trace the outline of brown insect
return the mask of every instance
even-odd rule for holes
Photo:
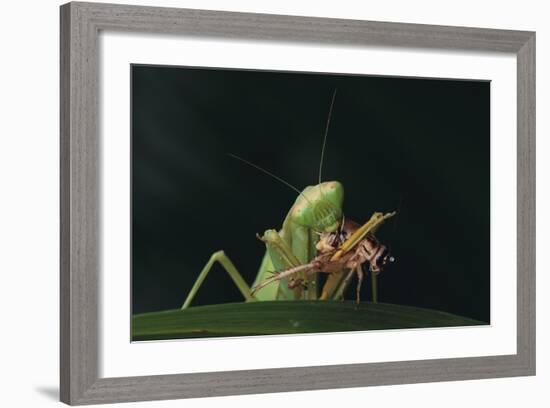
[[[322,232],[316,247],[318,254],[311,262],[279,272],[274,272],[273,277],[269,278],[253,289],[254,292],[271,283],[288,277],[290,289],[302,284],[305,280],[301,276],[322,272],[329,274],[321,295],[320,299],[338,299],[343,298],[343,294],[354,274],[357,275],[358,281],[356,292],[356,302],[360,303],[360,289],[364,276],[363,265],[368,264],[371,274],[379,274],[388,263],[394,262],[395,258],[391,256],[387,247],[379,242],[374,235],[377,228],[387,219],[395,215],[396,211],[384,214],[378,212],[373,214],[370,220],[361,226],[352,220],[344,220],[339,229],[333,232]]]

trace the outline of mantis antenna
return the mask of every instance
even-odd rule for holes
[[[335,99],[337,91],[337,87],[333,93],[331,103],[329,110],[324,136],[321,153],[319,168],[318,184],[321,184],[322,178],[322,168],[324,159],[324,155],[327,138],[329,128]]]
[[[307,202],[311,203],[311,201],[297,188],[285,180],[280,177],[257,165],[251,162],[232,153],[228,153],[229,156],[242,162],[258,170],[280,182],[290,188],[304,198]],[[334,104],[337,91],[336,87],[333,93],[325,130],[323,142],[322,146],[321,157],[319,167],[319,188],[321,188],[320,186],[322,178],[322,168],[327,137]],[[327,200],[326,201],[332,208],[332,204]],[[321,190],[321,194],[323,194],[322,189]]]
[[[296,192],[300,195],[307,201],[311,203],[305,195],[297,188],[291,184],[280,177],[257,165],[251,162],[232,153],[228,153],[229,156],[242,162],[260,171],[269,176],[282,183]]]
[[[322,168],[324,160],[324,156],[329,127],[330,127],[330,123],[334,104],[337,91],[337,88],[335,88],[333,93],[331,102],[327,119],[322,146],[321,155],[319,166],[318,184],[320,193],[324,198],[324,194],[321,186],[322,178]],[[328,200],[326,200],[330,207],[334,208],[333,204]],[[342,225],[343,227],[343,220]]]

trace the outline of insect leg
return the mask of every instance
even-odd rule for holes
[[[302,272],[311,272],[316,269],[315,265],[311,264],[305,264],[279,272],[276,272],[272,277],[265,280],[256,286],[253,287],[252,292],[253,293],[274,282],[299,273]]]
[[[314,235],[312,231],[305,227],[294,224],[288,229],[291,231],[291,246],[292,252],[302,265],[309,262],[314,258],[316,251],[315,246],[318,237]],[[303,294],[302,298],[308,300],[317,300],[317,275],[302,273],[299,278],[303,280],[302,290]]]
[[[360,291],[364,275],[361,265],[359,265],[355,268],[358,277],[358,281],[356,289],[356,302],[358,306],[360,302]]]
[[[342,282],[335,294],[334,296],[334,300],[343,299],[345,290],[349,284],[354,273],[354,269],[350,269],[347,274],[345,278]]]
[[[263,262],[259,272],[252,286],[258,288],[263,282],[272,277],[271,272],[274,270],[279,272],[294,268],[303,264],[294,254],[291,247],[278,231],[272,229],[266,231],[259,239],[265,243],[266,247],[266,251],[265,262]],[[265,300],[286,299],[295,299],[300,297],[303,290],[300,286],[293,289],[289,289],[285,278],[277,283],[262,287],[255,295],[259,299]],[[271,268],[267,268],[268,264]]]
[[[213,254],[201,272],[194,284],[181,308],[182,310],[188,308],[190,304],[215,262],[218,262],[233,280],[239,290],[247,301],[257,300],[252,295],[251,290],[229,258],[227,257],[223,251],[218,251]]]
[[[321,300],[338,299],[339,293],[343,295],[343,291],[338,290],[343,286],[345,287],[345,283],[344,276],[343,272],[338,272],[336,273],[331,273],[327,278],[323,286],[322,293],[320,297]]]
[[[371,276],[372,296],[372,301],[373,303],[377,303],[377,283],[378,273],[371,271]]]

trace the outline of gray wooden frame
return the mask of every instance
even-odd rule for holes
[[[61,7],[61,245],[61,311],[60,378],[61,400],[69,404],[86,404],[307,390],[531,375],[535,375],[535,33],[531,32],[287,16],[87,3],[69,3]],[[197,36],[210,36],[297,42],[344,44],[357,46],[370,45],[490,51],[512,53],[517,56],[517,232],[517,354],[513,355],[342,365],[118,378],[99,378],[98,367],[99,185],[98,88],[98,34],[102,29]]]

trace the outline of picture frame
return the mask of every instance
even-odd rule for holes
[[[303,17],[74,2],[61,6],[61,90],[60,142],[61,156],[61,183],[60,354],[60,401],[73,405],[247,394],[336,388],[535,375],[535,32]],[[360,46],[373,45],[396,47],[514,53],[517,59],[517,353],[510,355],[316,366],[204,373],[105,378],[100,378],[98,335],[100,325],[98,306],[100,295],[99,275],[100,263],[99,197],[100,193],[99,165],[101,158],[99,139],[99,34],[102,30],[224,38]]]

